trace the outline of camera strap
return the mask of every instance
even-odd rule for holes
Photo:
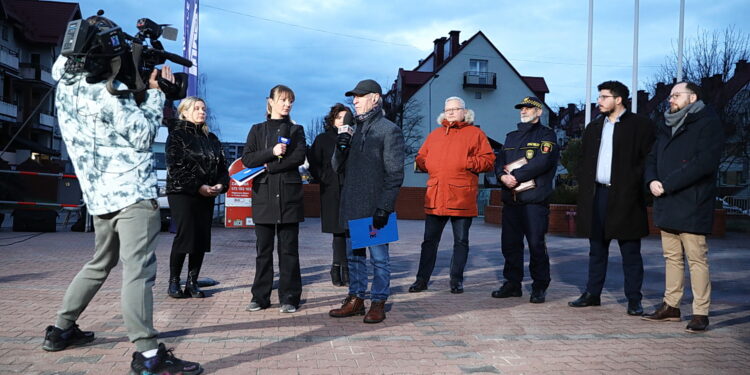
[[[116,56],[110,60],[111,75],[107,78],[106,87],[109,93],[113,95],[122,95],[130,93],[137,93],[145,90],[146,86],[139,74],[135,73],[135,89],[117,90],[114,86],[114,81],[118,74],[122,65],[121,56]],[[143,45],[139,43],[133,43],[132,48],[132,52],[133,66],[138,67],[140,63]]]

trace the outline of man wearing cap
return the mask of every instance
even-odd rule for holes
[[[619,81],[606,81],[599,85],[598,107],[602,114],[586,126],[582,139],[582,157],[578,170],[579,193],[577,202],[576,225],[578,235],[589,238],[590,246],[588,268],[588,279],[585,291],[579,298],[567,304],[577,308],[601,305],[600,297],[606,277],[610,242],[617,239],[621,254],[624,279],[624,291],[628,300],[627,315],[639,316],[643,314],[641,286],[643,281],[644,269],[641,253],[641,238],[649,234],[645,198],[645,184],[644,179],[645,161],[654,141],[655,127],[649,118],[631,112],[625,107],[629,94],[628,88]]]
[[[354,97],[356,131],[353,136],[346,133],[338,134],[337,147],[332,159],[332,165],[335,170],[343,172],[345,176],[341,191],[340,210],[341,225],[348,230],[348,220],[372,217],[374,228],[381,229],[388,223],[389,214],[395,210],[395,202],[404,178],[405,143],[401,129],[384,117],[381,86],[375,81],[368,79],[359,82],[354,89],[344,95]],[[341,307],[330,311],[329,316],[338,318],[365,314],[364,300],[367,294],[368,276],[366,264],[366,249],[351,249],[351,242],[347,237],[347,253],[350,279],[349,292]],[[373,267],[373,280],[370,292],[371,306],[364,318],[364,323],[379,323],[385,319],[385,303],[390,294],[389,245],[385,244],[370,247],[370,261]]]
[[[524,236],[528,242],[530,257],[529,270],[533,281],[530,303],[545,303],[546,290],[550,282],[550,266],[545,237],[548,228],[549,200],[553,190],[552,181],[554,177],[559,157],[559,152],[554,131],[542,125],[540,118],[543,112],[542,101],[535,97],[526,97],[514,107],[520,110],[521,122],[517,124],[518,129],[507,134],[502,151],[498,156],[495,173],[502,184],[503,191],[502,196],[503,202],[501,244],[502,252],[505,259],[503,274],[505,281],[500,289],[492,292],[492,298],[522,297],[522,288],[524,256]]]

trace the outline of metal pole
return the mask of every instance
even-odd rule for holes
[[[586,81],[585,117],[584,126],[587,126],[591,119],[591,105],[592,67],[592,55],[593,33],[593,0],[589,0],[588,34],[587,64]]]
[[[682,69],[683,61],[683,54],[684,32],[684,18],[685,0],[680,0],[680,9],[679,32],[678,48],[677,71],[677,77],[676,75],[677,82],[683,81],[683,67]]]
[[[639,31],[639,0],[634,1],[635,6],[634,13],[634,31],[633,54],[632,86],[632,112],[637,114],[638,102],[638,53]]]

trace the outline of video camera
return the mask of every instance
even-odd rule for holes
[[[163,64],[168,60],[190,68],[193,62],[178,55],[165,51],[158,38],[162,36],[169,40],[176,40],[177,29],[156,23],[148,18],[142,18],[137,21],[138,34],[130,36],[112,21],[102,16],[104,12],[100,9],[96,15],[85,20],[79,19],[68,23],[61,50],[62,55],[83,63],[83,70],[87,72],[89,83],[107,79],[107,90],[114,95],[143,92],[146,88],[151,73],[156,66]],[[188,81],[187,73],[174,73],[174,84],[158,76],[158,84],[169,100],[178,100],[186,97]],[[128,86],[128,90],[117,90],[112,82],[116,79]]]

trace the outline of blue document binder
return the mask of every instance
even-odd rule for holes
[[[251,180],[258,175],[262,173],[266,170],[266,166],[260,166],[258,167],[250,168],[246,168],[232,175],[231,174],[231,178],[235,180],[240,186]]]
[[[373,217],[369,217],[348,221],[352,245],[353,249],[363,248],[398,241],[398,233],[396,212],[390,214],[387,225],[379,230],[372,227]]]

